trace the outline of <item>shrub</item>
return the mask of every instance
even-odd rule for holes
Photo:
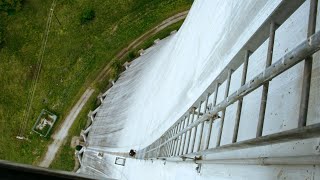
[[[114,79],[114,80],[118,78],[123,69],[123,68],[120,61],[118,60],[114,60],[112,63],[111,68],[112,72],[111,73],[111,78]]]
[[[129,52],[128,57],[130,61],[136,58],[137,56],[137,55],[134,51],[130,51],[132,52]]]
[[[81,14],[80,19],[80,23],[83,24],[87,23],[91,21],[95,18],[95,11],[92,9],[85,9]]]
[[[15,11],[19,11],[21,8],[23,0],[0,0],[0,11],[10,12]]]

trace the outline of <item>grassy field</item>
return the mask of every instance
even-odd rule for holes
[[[61,26],[57,20],[53,19],[42,67],[25,133],[28,140],[20,141],[15,138],[18,134],[21,123],[26,120],[21,118],[26,108],[28,94],[36,68],[42,40],[47,18],[52,1],[25,0],[21,10],[9,16],[5,13],[0,12],[0,25],[4,30],[2,34],[4,41],[0,47],[0,133],[0,159],[32,164],[39,162],[51,140],[50,138],[43,138],[30,131],[42,109],[46,109],[58,115],[58,119],[53,129],[57,129],[68,112],[97,75],[116,53],[142,34],[170,16],[189,8],[192,2],[188,0],[121,0],[117,1],[107,0],[102,1],[80,0],[58,0],[55,13],[61,22]],[[107,78],[104,85],[95,86],[96,91],[90,100],[89,105],[84,108],[76,122],[71,129],[69,137],[73,135],[78,135],[86,120],[86,114],[95,104],[95,96],[109,84]],[[69,148],[70,137],[60,152],[60,155],[51,167],[70,170],[69,163],[73,163],[73,159],[67,159],[63,157],[73,155],[73,150]],[[95,10],[95,18],[89,22],[81,24],[80,19],[81,14],[88,8]]]

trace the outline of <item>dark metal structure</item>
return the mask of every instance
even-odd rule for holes
[[[6,161],[0,160],[0,179],[3,180],[19,180],[17,179],[30,180],[40,179],[51,180],[87,180],[100,179],[97,177],[88,176],[69,172],[53,170],[37,167],[29,165],[15,163]]]

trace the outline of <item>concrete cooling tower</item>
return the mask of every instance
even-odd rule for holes
[[[89,115],[93,123],[82,132],[86,142],[78,154],[81,166],[78,173],[100,178],[129,179],[284,179],[320,179],[320,63],[319,55],[320,41],[318,4],[316,0],[275,0],[271,1],[195,0],[181,28],[176,32],[156,43],[133,61],[105,94],[101,105]],[[130,157],[129,150],[133,152]]]

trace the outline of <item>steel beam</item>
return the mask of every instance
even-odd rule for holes
[[[199,143],[197,147],[197,150],[195,151],[199,151],[201,149],[202,139],[203,134],[204,122],[202,122],[201,125],[199,135]],[[202,113],[206,113],[207,109],[208,100],[210,95],[211,94],[207,93],[206,100],[204,102],[204,112]],[[201,112],[201,109],[199,109],[199,112]],[[204,117],[203,115],[202,117]]]
[[[264,122],[266,108],[267,102],[268,92],[269,86],[269,82],[265,82],[263,85],[261,100],[259,115],[257,127],[256,137],[258,137],[262,135]],[[277,26],[275,23],[276,22],[271,22],[270,27],[269,37],[269,41],[267,55],[266,63],[265,67],[267,68],[271,65],[272,61],[273,51],[274,45],[275,33]]]
[[[206,140],[204,145],[204,149],[208,149],[210,143],[210,139],[212,130],[213,118],[210,118],[209,121],[208,134],[207,132]],[[216,104],[217,99],[218,91],[220,84],[221,83],[217,83],[215,88],[213,100],[212,104],[213,106],[213,108]]]
[[[238,133],[240,121],[242,108],[243,98],[241,98],[238,100],[238,104],[237,109],[235,122],[233,134],[232,143],[236,142],[237,140]],[[243,66],[242,76],[241,81],[241,86],[243,86],[244,85],[246,81],[248,65],[249,59],[251,52],[248,50],[246,50]]]
[[[307,56],[304,63],[303,79],[301,96],[300,103],[298,126],[298,127],[302,127],[306,125],[307,119],[308,107],[311,81],[312,65],[313,57],[311,56]],[[315,33],[316,23],[317,10],[318,0],[311,0],[310,3],[309,19],[307,37],[309,37]]]
[[[218,137],[216,146],[220,146],[221,140],[223,129],[224,122],[226,110],[227,106],[223,109],[222,110],[222,114],[220,124],[220,128],[218,133]],[[228,97],[230,87],[231,79],[231,78],[233,71],[234,70],[230,69],[228,71],[228,77],[226,81],[226,85],[224,99],[227,99]]]
[[[192,143],[192,147],[191,152],[194,152],[195,148],[195,143],[197,132],[197,126],[194,126],[194,130],[195,128],[193,135]],[[200,101],[198,107],[197,121],[196,119],[197,122],[200,116],[200,111],[202,103],[202,101]]]
[[[189,141],[191,141],[191,137],[192,129],[188,131],[187,132],[188,135],[189,133],[188,137],[186,149],[186,155],[189,151],[189,146],[191,142]],[[196,108],[192,107],[191,112],[191,122],[190,123],[193,123],[194,119],[195,109]],[[187,124],[189,125],[189,123]]]
[[[297,156],[277,157],[267,157],[247,158],[227,159],[223,159],[203,160],[196,160],[195,163],[200,164],[228,164],[249,165],[320,165],[320,156],[318,155],[315,155],[311,156]]]
[[[183,140],[184,138],[183,142],[181,155],[182,154],[184,154],[184,150],[187,136],[187,133],[190,131],[186,131],[188,132],[184,133],[184,137]],[[189,125],[190,117],[190,113],[189,113],[185,124],[184,128],[188,126]]]

